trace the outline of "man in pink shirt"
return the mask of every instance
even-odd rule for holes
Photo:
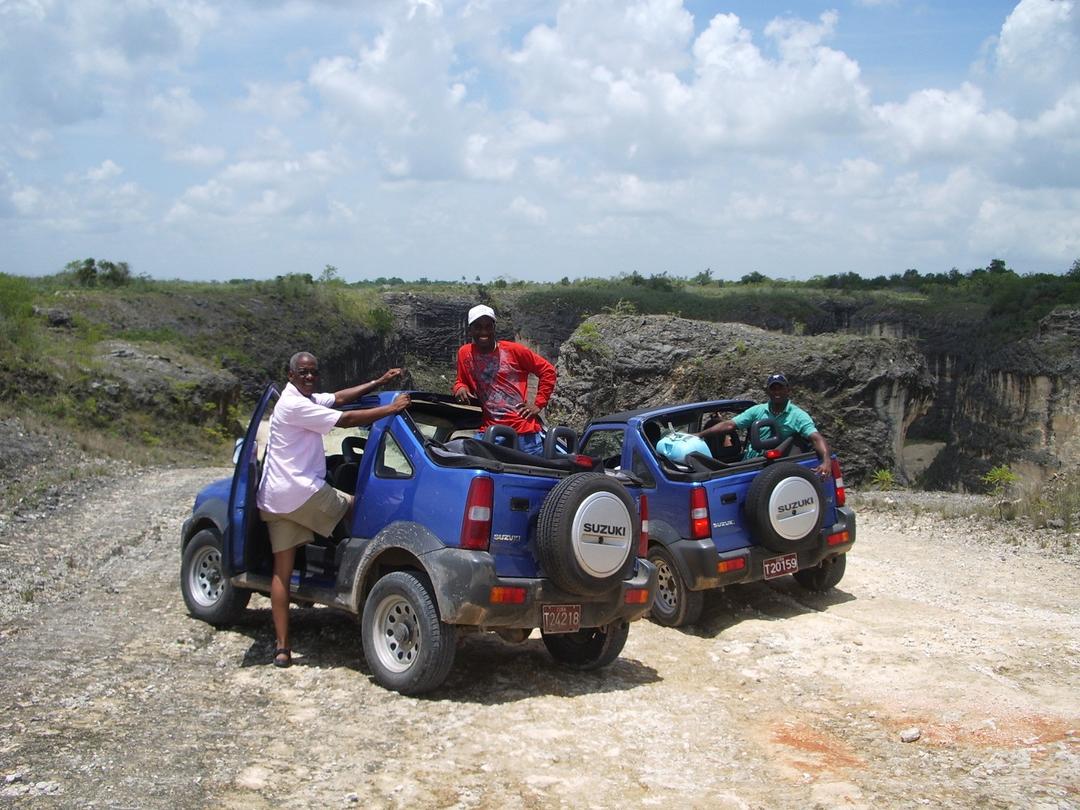
[[[257,499],[261,517],[266,522],[273,552],[273,572],[271,582],[271,606],[276,638],[274,664],[282,668],[291,665],[291,649],[289,643],[289,587],[297,547],[313,541],[315,533],[328,536],[343,517],[352,511],[354,496],[336,489],[326,482],[326,465],[322,437],[334,428],[368,425],[381,418],[401,411],[410,405],[410,397],[403,393],[396,396],[391,404],[364,410],[339,411],[334,409],[351,402],[401,375],[401,368],[390,369],[378,379],[333,393],[315,393],[319,372],[317,359],[309,352],[298,352],[288,361],[288,382],[277,403],[270,420],[268,444]]]
[[[556,370],[550,362],[522,345],[509,341],[495,339],[495,313],[490,306],[476,305],[468,311],[468,326],[471,342],[460,347],[457,358],[457,377],[452,391],[459,401],[479,400],[483,415],[482,430],[493,424],[507,425],[517,432],[519,449],[537,455],[543,455],[543,444],[540,432],[543,426],[537,417],[550,398],[556,384]],[[535,399],[531,404],[527,398],[528,375],[537,376],[538,382]]]

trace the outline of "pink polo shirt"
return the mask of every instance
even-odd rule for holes
[[[257,504],[260,509],[277,514],[285,514],[296,510],[321,488],[325,481],[326,467],[322,436],[330,432],[341,416],[341,411],[327,407],[334,403],[334,395],[330,393],[316,393],[309,399],[302,395],[293,384],[288,383],[281,395],[270,418],[268,447],[264,462],[264,471],[257,497]]]

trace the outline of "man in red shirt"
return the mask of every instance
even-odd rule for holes
[[[457,376],[452,392],[460,402],[478,400],[483,412],[481,431],[494,424],[508,425],[518,433],[518,448],[538,456],[543,454],[543,444],[540,433],[542,426],[537,417],[550,398],[556,384],[556,371],[551,363],[522,345],[509,341],[495,339],[495,313],[490,306],[478,305],[470,309],[468,315],[468,331],[471,342],[459,348],[457,360]],[[526,397],[529,374],[539,378],[534,402],[530,403]]]

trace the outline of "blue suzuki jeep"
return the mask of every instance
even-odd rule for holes
[[[435,689],[452,668],[458,634],[468,631],[494,631],[510,641],[523,641],[538,627],[547,650],[557,660],[578,669],[594,669],[614,662],[626,642],[629,623],[645,614],[655,594],[657,574],[646,558],[647,532],[637,501],[625,485],[630,479],[572,451],[577,437],[569,428],[557,427],[546,434],[544,458],[517,451],[513,431],[499,425],[479,440],[474,437],[481,420],[480,410],[439,394],[412,392],[410,408],[365,428],[336,428],[326,438],[328,481],[358,498],[351,524],[298,550],[290,596],[296,602],[327,605],[360,616],[364,656],[377,682],[407,695]],[[234,622],[253,592],[270,593],[272,556],[266,529],[255,504],[267,424],[279,390],[268,386],[238,447],[234,474],[201,490],[182,529],[181,588],[192,616],[216,625]],[[369,408],[392,401],[395,391],[366,396],[351,407]]]
[[[697,621],[703,606],[703,591],[731,584],[771,579],[791,574],[806,589],[824,592],[837,584],[845,573],[846,553],[855,542],[855,514],[846,504],[840,462],[833,455],[830,476],[820,478],[811,471],[819,462],[815,453],[798,436],[782,440],[772,419],[757,420],[743,436],[738,431],[706,437],[709,452],[690,452],[676,462],[657,449],[667,433],[695,434],[717,421],[727,420],[755,403],[741,400],[716,400],[619,413],[592,420],[583,431],[580,453],[600,458],[604,467],[628,477],[632,494],[647,497],[649,514],[648,559],[659,569],[659,585],[649,614],[656,624],[678,626]],[[764,454],[757,458],[743,459],[747,441]]]

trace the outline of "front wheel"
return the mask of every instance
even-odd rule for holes
[[[222,541],[215,532],[205,529],[195,534],[184,549],[181,565],[181,587],[184,600],[191,616],[214,625],[226,625],[235,622],[246,608],[251,595],[251,591],[234,586],[224,573]]]
[[[846,567],[846,554],[841,554],[824,559],[816,566],[798,571],[793,574],[794,578],[802,587],[812,591],[826,591],[836,586],[844,575]]]
[[[407,571],[395,571],[377,580],[366,600],[361,621],[364,656],[377,682],[386,688],[408,695],[426,692],[436,688],[444,681],[453,665],[456,645],[456,627],[441,622],[428,579],[424,574]]]
[[[555,660],[572,668],[584,671],[597,669],[609,665],[618,657],[624,646],[628,636],[629,623],[625,621],[617,621],[603,627],[583,629],[573,633],[542,634],[542,640],[548,651]]]
[[[658,580],[657,591],[650,609],[650,618],[657,624],[668,627],[676,627],[696,622],[702,611],[705,597],[701,591],[690,591],[679,573],[671,553],[663,546],[655,546],[649,549],[648,559],[657,568]]]

